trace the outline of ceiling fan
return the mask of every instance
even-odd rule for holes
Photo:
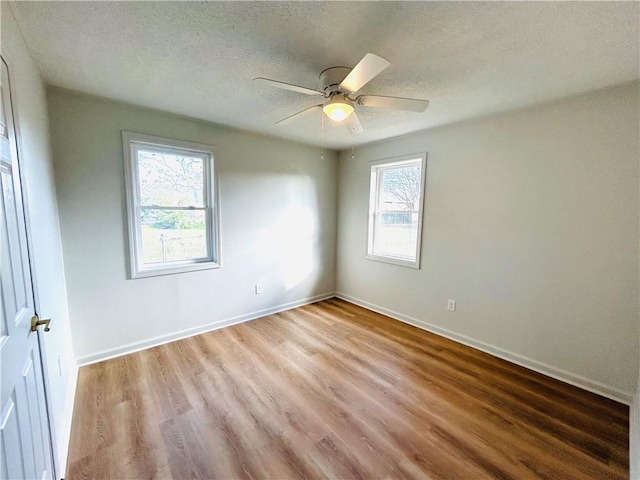
[[[390,63],[382,57],[368,52],[353,69],[345,67],[331,67],[320,73],[321,91],[261,77],[255,78],[253,80],[275,87],[317,97],[323,97],[323,103],[315,105],[276,122],[281,125],[321,110],[334,122],[344,124],[353,133],[364,131],[355,111],[356,106],[423,112],[429,106],[429,101],[425,100],[375,95],[362,95],[354,96],[362,87],[388,67]]]

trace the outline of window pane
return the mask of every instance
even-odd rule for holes
[[[140,212],[142,228],[142,262],[147,264],[206,258],[207,257],[206,216],[204,210],[177,210],[142,208]]]
[[[422,173],[422,159],[410,162],[405,162],[395,165],[385,165],[378,167],[372,166],[372,192],[370,209],[373,216],[370,232],[368,252],[373,255],[391,258],[409,262],[415,262],[417,257],[419,217],[421,205]]]
[[[418,215],[417,211],[420,199],[421,178],[420,165],[411,165],[394,168],[380,169],[381,178],[378,205],[377,227],[374,237],[374,253],[399,257],[415,260],[418,224]]]
[[[389,210],[396,211],[400,210],[411,211],[416,211],[419,205],[421,180],[421,167],[419,166],[410,166],[384,169],[380,172],[382,176],[378,202],[378,210],[382,211]]]
[[[373,253],[377,255],[391,256],[414,261],[416,256],[416,249],[418,233],[418,212],[382,212],[377,215],[376,229],[374,237]]]
[[[160,153],[151,151],[137,150],[140,198],[141,205],[153,206],[204,206],[204,189],[203,176],[204,165],[203,158],[199,157],[167,153]]]

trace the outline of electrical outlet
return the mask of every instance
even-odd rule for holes
[[[456,309],[456,301],[452,299],[449,299],[447,305],[447,310],[452,311],[454,312]]]
[[[256,295],[264,293],[263,292],[263,288],[261,284],[255,284],[255,293]]]

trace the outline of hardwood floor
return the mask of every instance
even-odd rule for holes
[[[94,478],[182,478],[222,479],[349,478],[545,479],[628,478],[628,407],[549,378],[338,299],[333,299],[81,368],[75,407],[67,479]]]

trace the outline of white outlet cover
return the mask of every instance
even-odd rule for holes
[[[455,311],[456,309],[456,301],[454,300],[450,299],[448,300],[447,309],[451,311]]]

